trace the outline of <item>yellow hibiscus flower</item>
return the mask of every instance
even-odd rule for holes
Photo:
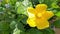
[[[49,23],[48,20],[53,16],[54,16],[53,12],[51,11],[47,11],[46,8],[47,10],[47,5],[43,4],[39,4],[34,8],[30,7],[29,6],[27,10],[28,14],[27,25],[28,23],[30,27],[37,27],[39,29],[44,29],[49,27]]]

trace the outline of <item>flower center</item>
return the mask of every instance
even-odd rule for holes
[[[42,17],[42,15],[43,14],[39,13],[38,12],[37,17]]]

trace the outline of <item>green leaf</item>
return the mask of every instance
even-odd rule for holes
[[[17,28],[15,28],[13,32],[13,34],[20,34],[20,30]]]
[[[29,18],[25,15],[22,16],[25,17],[21,19],[23,20],[21,20],[23,24],[27,24],[27,18]]]
[[[15,25],[18,24],[14,21],[13,20],[10,24],[10,28],[13,29],[15,29]]]
[[[25,0],[19,0],[17,1],[21,1],[21,2]]]
[[[41,3],[43,3],[45,1],[43,0],[37,0]]]
[[[24,5],[23,7],[22,2],[20,2],[20,4],[18,8],[17,9],[17,14],[23,14],[25,10],[24,9]]]
[[[27,24],[26,23],[28,17],[24,14],[20,14],[20,16],[19,14],[17,20],[22,22],[23,24]]]
[[[0,31],[0,34],[9,34],[9,31]]]
[[[21,22],[17,24],[17,28],[23,31],[25,31],[23,23],[21,23]]]
[[[57,17],[60,17],[60,11],[55,14]]]
[[[41,31],[34,28],[33,28],[29,30],[28,30],[26,34],[42,34],[42,32]]]
[[[13,34],[25,34],[24,28],[22,23],[18,23],[16,26],[16,27],[13,32]]]
[[[55,21],[54,24],[55,27],[60,28],[60,19],[59,19]]]
[[[59,7],[56,2],[53,2],[51,5],[52,8],[59,8]]]
[[[51,29],[53,28],[47,28],[49,29],[42,30],[43,34],[55,34],[55,32]]]
[[[41,3],[47,4],[48,7],[51,7],[51,4],[57,0],[43,0],[43,2]]]
[[[6,30],[10,29],[9,28],[9,23],[4,21],[0,21],[0,29],[1,31]]]
[[[16,0],[10,0],[10,2],[8,2],[12,5],[16,5],[14,4],[18,1]]]
[[[13,34],[24,34],[26,33],[22,30],[16,27],[13,32]]]
[[[17,14],[23,14],[27,15],[27,8],[28,6],[32,6],[31,2],[27,1],[29,0],[25,0],[22,2],[17,2],[16,6],[17,8]],[[18,5],[18,6],[17,7],[17,5]]]

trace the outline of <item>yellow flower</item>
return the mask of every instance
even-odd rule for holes
[[[27,25],[28,23],[30,27],[37,27],[39,29],[44,29],[49,27],[49,23],[48,20],[53,16],[54,16],[53,12],[51,11],[46,11],[47,7],[47,5],[43,4],[39,4],[34,8],[30,7],[29,6],[27,10],[28,14]]]

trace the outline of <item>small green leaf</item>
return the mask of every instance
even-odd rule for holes
[[[22,16],[25,17],[21,19],[23,20],[21,20],[23,24],[27,24],[27,18],[29,18],[25,15]]]
[[[50,9],[52,3],[56,1],[54,0],[43,0],[42,4],[43,2],[43,4],[47,4]]]
[[[14,29],[16,24],[18,24],[14,21],[13,20],[10,24],[10,28],[13,29]]]
[[[18,8],[17,9],[17,14],[23,14],[25,10],[24,11],[24,7],[21,1],[20,4]]]
[[[23,23],[21,23],[21,22],[17,24],[17,28],[23,31],[25,31]]]
[[[60,28],[60,19],[59,19],[55,21],[54,24],[55,27]]]
[[[20,34],[21,31],[17,28],[15,28],[13,32],[13,34]]]
[[[0,34],[9,34],[9,31],[0,31]]]
[[[16,23],[16,28],[14,29],[13,34],[25,34],[24,28],[22,23],[18,23],[17,25]]]
[[[21,28],[20,29],[16,27],[13,32],[13,34],[25,34],[25,32],[23,30],[21,30]],[[22,29],[23,29],[23,28]]]
[[[21,2],[25,0],[19,0],[17,1],[21,1]]]
[[[47,28],[49,29],[42,30],[43,34],[55,34],[55,33],[51,28]]]
[[[9,23],[4,21],[0,21],[0,31],[4,30],[8,30],[9,28]]]
[[[60,11],[55,14],[57,17],[60,17]]]
[[[27,19],[28,17],[26,15],[22,14],[20,14],[17,19],[17,20],[23,22],[21,23],[26,24]]]
[[[34,28],[33,28],[29,30],[28,31],[26,34],[42,34],[42,32],[41,31]]]
[[[59,6],[55,3],[57,2],[53,2],[51,5],[52,8],[59,8]]]

